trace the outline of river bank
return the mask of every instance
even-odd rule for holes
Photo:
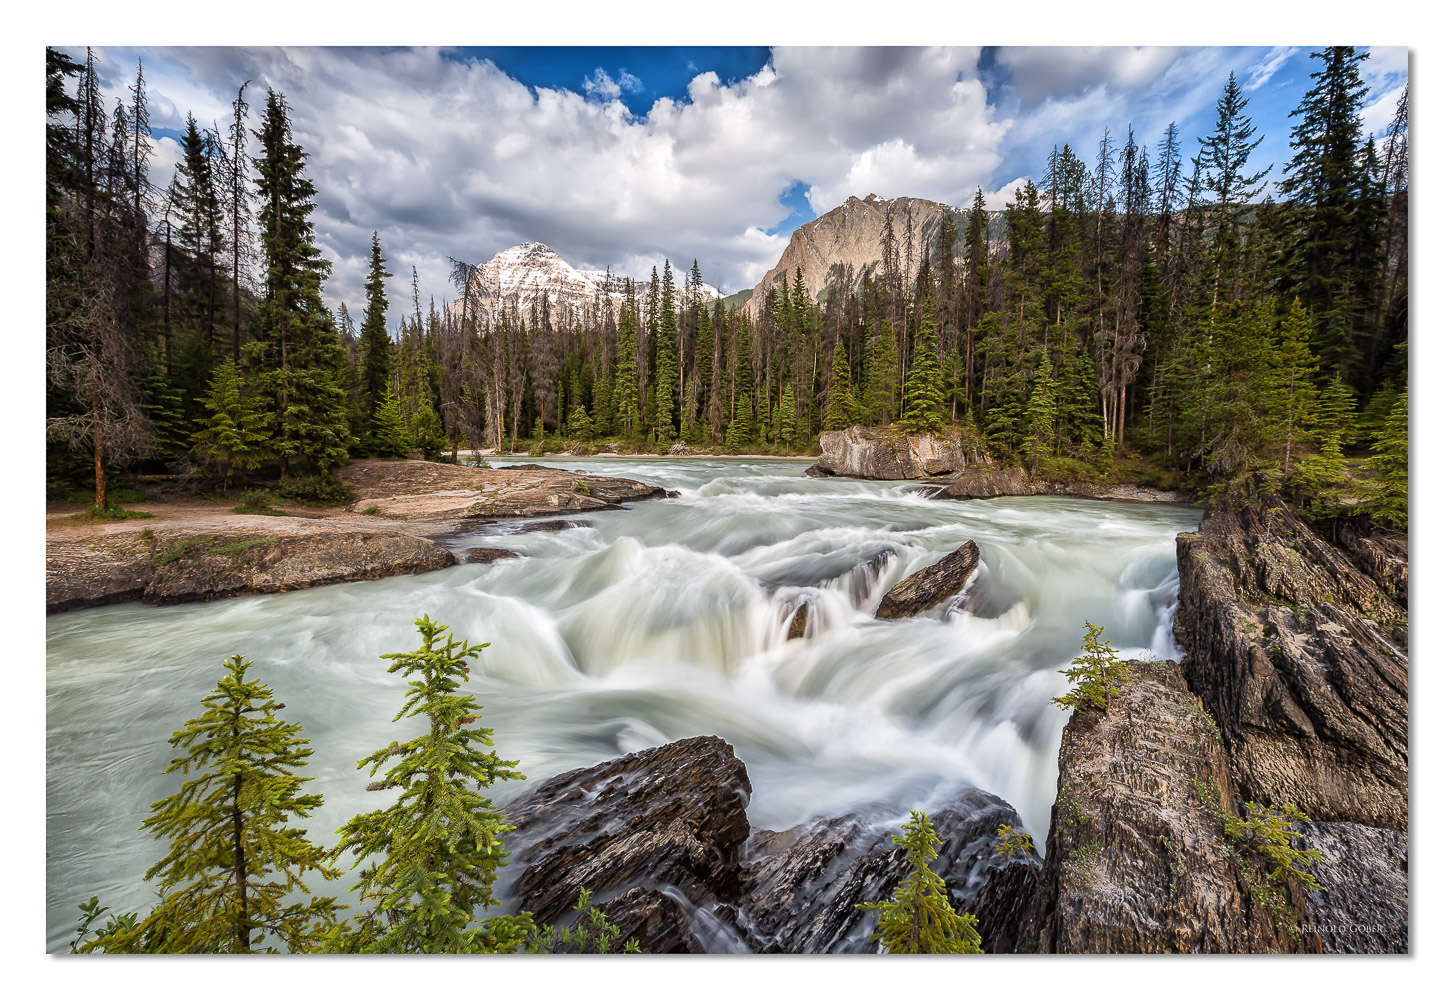
[[[314,508],[278,501],[275,514],[236,513],[229,502],[183,498],[131,504],[131,509],[151,514],[148,518],[94,522],[75,520],[63,506],[46,511],[46,607],[48,613],[136,600],[161,604],[303,589],[312,586],[427,572],[455,565],[458,556],[442,541],[500,519],[531,519],[622,509],[625,503],[665,497],[666,490],[640,482],[532,465],[508,469],[483,469],[415,461],[367,460],[351,462],[337,474],[357,498],[344,508]]]

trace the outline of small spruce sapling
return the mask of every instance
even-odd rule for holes
[[[310,872],[330,881],[341,873],[324,862],[324,852],[307,840],[305,831],[287,824],[321,806],[321,796],[300,793],[304,779],[295,773],[312,753],[299,725],[281,721],[273,714],[284,707],[266,685],[245,676],[251,662],[236,656],[226,662],[228,673],[202,702],[207,710],[169,738],[171,745],[185,752],[165,770],[198,775],[184,782],[180,791],[155,803],[142,829],[172,840],[167,855],[144,874],[147,880],[159,879],[159,902],[142,921],[129,914],[112,920],[96,939],[77,946],[78,951],[191,953],[250,952],[272,937],[294,952],[308,950],[329,932],[341,907],[330,897],[312,898],[302,878]],[[81,938],[106,910],[94,899],[82,907]],[[307,900],[284,904],[288,896]]]
[[[496,780],[522,779],[514,761],[501,760],[492,749],[492,730],[466,727],[479,720],[482,708],[472,695],[459,693],[470,671],[466,663],[489,644],[472,645],[445,634],[446,628],[424,616],[414,622],[424,641],[419,650],[383,656],[393,662],[389,669],[410,679],[405,704],[394,719],[423,717],[429,730],[402,744],[395,742],[359,762],[359,767],[370,766],[370,777],[393,760],[383,780],[369,784],[369,791],[398,790],[397,800],[388,807],[354,817],[339,830],[341,838],[331,857],[351,851],[362,865],[357,886],[366,909],[353,930],[339,936],[338,950],[395,953],[448,953],[514,951],[522,945],[530,923],[506,917],[480,922],[478,914],[498,901],[491,895],[497,869],[505,861],[504,834],[513,829],[481,791]]]
[[[1060,671],[1073,685],[1069,694],[1051,700],[1065,709],[1106,710],[1110,699],[1120,694],[1120,686],[1133,679],[1133,673],[1123,662],[1118,660],[1111,645],[1100,641],[1104,628],[1085,621],[1086,631],[1081,645],[1082,655],[1075,658],[1067,668]]]
[[[877,925],[872,937],[885,952],[893,954],[982,954],[976,916],[956,914],[948,898],[943,878],[930,869],[929,864],[938,857],[936,849],[942,842],[935,832],[932,824],[923,812],[912,811],[910,822],[903,827],[905,834],[893,836],[893,842],[905,851],[910,873],[898,886],[890,900],[858,904],[858,910],[877,911]]]

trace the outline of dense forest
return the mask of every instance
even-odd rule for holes
[[[476,266],[456,261],[454,301],[441,309],[417,287],[397,329],[388,329],[388,257],[375,236],[361,320],[325,305],[320,289],[331,268],[314,243],[306,152],[293,138],[285,95],[239,87],[230,122],[210,130],[188,118],[178,170],[164,191],[149,185],[150,130],[144,67],[139,64],[129,100],[103,106],[95,66],[47,49],[47,336],[48,488],[53,496],[93,490],[96,511],[114,508],[106,481],[125,471],[195,473],[224,487],[251,476],[274,475],[308,495],[327,495],[330,471],[354,455],[457,457],[460,449],[589,449],[605,441],[663,452],[675,441],[728,453],[803,454],[822,432],[865,422],[921,431],[960,427],[982,452],[1045,476],[1133,478],[1221,493],[1260,473],[1315,515],[1360,511],[1401,526],[1407,511],[1407,90],[1391,124],[1361,121],[1366,90],[1353,47],[1322,49],[1295,119],[1282,181],[1255,165],[1261,134],[1234,75],[1225,83],[1212,132],[1191,142],[1173,122],[1152,142],[1108,129],[1086,160],[1067,144],[1048,152],[1042,180],[1019,187],[994,240],[983,196],[925,232],[882,231],[879,262],[811,297],[801,280],[773,289],[760,316],[701,296],[697,266],[678,279],[669,261],[619,303],[604,296],[583,308],[519,300],[486,311],[471,290]]]

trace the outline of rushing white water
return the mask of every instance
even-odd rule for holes
[[[806,479],[801,462],[568,459],[543,463],[660,483],[682,496],[575,519],[584,526],[557,533],[514,533],[518,525],[495,524],[450,544],[507,547],[527,557],[407,577],[165,609],[132,604],[50,616],[47,622],[47,894],[49,950],[65,950],[80,902],[97,893],[115,909],[144,908],[153,896],[141,876],[165,851],[138,829],[153,802],[175,790],[181,778],[161,774],[173,754],[165,739],[192,716],[233,652],[251,659],[316,749],[306,773],[326,802],[307,825],[320,843],[358,810],[377,807],[355,765],[365,754],[413,731],[392,721],[405,685],[376,657],[418,646],[412,621],[426,613],[472,641],[490,641],[471,680],[500,750],[533,780],[683,737],[716,733],[747,763],[753,791],[748,814],[754,826],[777,829],[870,802],[917,808],[968,782],[1015,805],[1038,844],[1048,825],[1063,714],[1049,699],[1067,690],[1059,671],[1077,652],[1085,619],[1107,626],[1105,638],[1128,656],[1178,657],[1169,627],[1177,591],[1173,536],[1199,524],[1197,509],[1046,498],[958,501],[926,500],[910,484]],[[926,617],[884,623],[872,617],[882,593],[905,575],[932,563],[972,537],[983,554],[969,593]],[[807,639],[786,639],[793,610],[809,603]],[[495,790],[500,803],[529,787],[508,782]]]

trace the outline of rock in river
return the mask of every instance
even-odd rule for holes
[[[933,565],[904,578],[884,595],[876,612],[876,617],[882,619],[895,619],[915,615],[960,591],[978,564],[981,553],[972,539]]]

